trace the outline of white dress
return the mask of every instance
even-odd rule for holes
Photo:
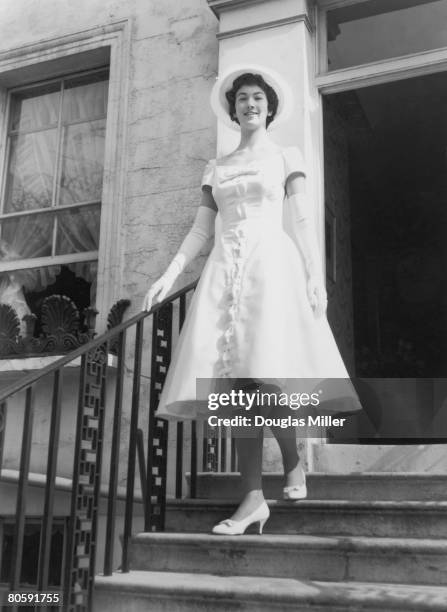
[[[186,419],[204,418],[210,415],[206,402],[197,400],[196,379],[211,379],[209,391],[217,390],[212,380],[224,378],[242,378],[283,381],[282,391],[287,379],[349,378],[325,315],[316,318],[307,298],[307,280],[303,259],[295,243],[283,228],[283,213],[286,179],[293,173],[305,173],[302,156],[298,148],[288,147],[262,160],[256,160],[243,165],[221,165],[218,160],[208,161],[201,184],[210,186],[221,217],[221,231],[207,260],[188,311],[171,363],[160,399],[157,417]]]

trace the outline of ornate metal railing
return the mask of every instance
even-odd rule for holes
[[[87,611],[91,609],[94,578],[97,565],[98,515],[101,490],[101,471],[105,456],[105,432],[111,432],[110,449],[110,470],[107,489],[107,514],[105,530],[104,575],[110,575],[116,566],[115,539],[117,528],[118,483],[125,482],[125,506],[120,563],[121,571],[129,572],[129,542],[131,537],[135,502],[144,501],[144,531],[164,530],[166,501],[168,422],[156,417],[155,413],[170,360],[174,337],[183,324],[188,300],[196,285],[197,280],[157,305],[148,313],[142,312],[110,329],[42,370],[24,376],[17,382],[0,391],[0,469],[3,465],[2,460],[4,435],[8,435],[7,424],[9,407],[24,395],[23,402],[24,409],[16,503],[16,518],[9,586],[10,592],[19,591],[20,583],[29,479],[32,463],[33,423],[36,413],[36,392],[43,381],[51,379],[52,392],[41,538],[39,553],[37,591],[48,591],[51,538],[56,488],[57,464],[62,435],[67,434],[61,425],[66,403],[64,380],[67,376],[67,366],[79,363],[77,411],[71,488],[70,516],[61,590],[65,610]],[[186,427],[190,427],[190,460],[191,472],[190,495],[195,498],[198,457],[202,454],[203,470],[226,469],[227,442],[211,431],[203,432],[204,444],[200,454],[197,439],[197,424],[190,421],[188,425],[178,421],[174,432],[176,453],[173,495],[181,498],[183,494],[183,466],[186,460],[185,439],[189,443]],[[144,431],[140,426],[148,403],[146,459],[144,449]],[[152,340],[145,343],[145,323],[152,323]],[[149,396],[142,400],[142,384],[149,379]],[[127,464],[124,469],[119,457],[127,443]],[[137,466],[140,474],[141,492],[134,490]],[[145,372],[143,360],[150,353],[150,373]],[[128,431],[122,430],[123,417],[130,419]],[[230,463],[234,468],[234,447]],[[110,427],[105,428],[106,418],[110,420]],[[124,402],[130,407],[123,411]],[[12,434],[19,438],[20,431]]]

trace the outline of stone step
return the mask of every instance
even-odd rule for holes
[[[218,536],[206,534],[142,533],[132,538],[131,553],[131,567],[135,570],[224,574],[331,581],[358,581],[436,585],[447,585],[447,540],[435,539],[374,538],[364,537],[334,537],[272,534],[232,536]]]
[[[266,533],[369,536],[390,537],[436,538],[441,534],[447,534],[447,502],[356,501],[334,500],[306,500],[293,502],[268,501],[272,513],[265,527]],[[166,530],[172,532],[200,532],[209,533],[213,525],[232,515],[236,507],[236,503],[226,500],[210,500],[186,499],[184,500],[168,500],[166,508]]]
[[[369,444],[365,445],[351,444],[312,444],[312,460],[315,471],[320,472],[341,473],[354,471],[406,473],[410,472],[429,473],[447,473],[447,454],[445,450],[445,444],[420,444],[379,445]],[[278,461],[276,470],[281,470],[282,464]]]
[[[383,500],[397,501],[401,500],[424,501],[447,501],[447,474],[397,473],[365,473],[331,474],[314,472],[307,475],[308,493],[308,499],[340,499],[370,501]],[[197,477],[197,486],[196,497],[203,499],[238,499],[241,495],[239,474],[235,473],[215,472],[200,472]],[[263,474],[263,487],[266,498],[271,499],[282,499],[283,475],[279,473],[272,473]],[[189,483],[189,473],[186,479]]]
[[[208,574],[132,571],[126,574],[116,573],[109,577],[96,576],[93,609],[97,612],[192,612],[227,612],[231,610],[250,612],[274,611],[315,612],[357,612],[444,612],[447,608],[447,588],[438,586],[427,587],[402,584],[345,582],[335,583],[320,581],[305,581],[283,578],[261,578],[257,576],[219,576]]]

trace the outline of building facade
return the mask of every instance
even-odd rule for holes
[[[45,326],[43,301],[53,294],[64,295],[73,302],[86,327],[85,309],[96,308],[96,333],[105,331],[109,311],[119,299],[131,300],[125,317],[138,313],[145,293],[152,282],[163,272],[193,220],[199,199],[200,179],[206,160],[229,152],[237,143],[235,133],[217,123],[209,105],[209,95],[218,71],[237,63],[262,64],[285,76],[294,94],[295,112],[272,137],[281,145],[299,145],[306,161],[308,190],[326,271],[330,323],[351,375],[408,378],[442,376],[447,358],[447,292],[443,278],[447,254],[442,235],[447,221],[444,209],[446,155],[444,105],[447,92],[446,0],[223,0],[148,1],[84,0],[73,5],[55,0],[3,2],[0,8],[0,143],[1,174],[0,302],[16,310],[20,331],[0,330],[8,338],[26,335],[28,322],[32,319],[36,337]],[[447,471],[447,456],[442,445],[405,446],[337,446],[314,440],[303,444],[309,468],[316,471]],[[26,371],[43,367],[52,360],[43,352],[5,353],[0,373],[3,384],[17,380]],[[38,392],[36,426],[38,434],[31,461],[37,489],[46,451],[49,398],[44,382]],[[6,435],[0,516],[8,523],[19,454],[12,437]],[[60,478],[70,477],[74,405],[69,392],[64,403],[63,428],[64,447],[57,470]],[[424,421],[424,398],[411,380],[405,392],[405,406],[419,424]],[[204,256],[190,265],[176,287],[185,285],[199,274]],[[279,457],[269,446],[265,469],[275,470]],[[8,420],[7,435],[24,420],[18,411]],[[66,376],[73,391],[77,385],[76,368]],[[61,481],[60,506],[63,517],[65,484]],[[142,390],[144,399],[150,375],[143,374]]]

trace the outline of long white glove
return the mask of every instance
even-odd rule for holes
[[[319,248],[316,233],[310,211],[310,207],[306,193],[298,193],[293,195],[288,196],[293,225],[294,234],[299,248],[302,254],[308,277],[307,287],[308,299],[316,315],[321,316],[326,311],[327,303],[327,296],[326,292]]]
[[[186,265],[193,260],[208,240],[214,233],[214,224],[216,211],[206,206],[201,205],[198,209],[193,225],[182,243],[177,253],[163,275],[158,280],[153,283],[146,295],[143,302],[142,310],[149,311],[154,300],[154,303],[162,301],[165,297]]]

